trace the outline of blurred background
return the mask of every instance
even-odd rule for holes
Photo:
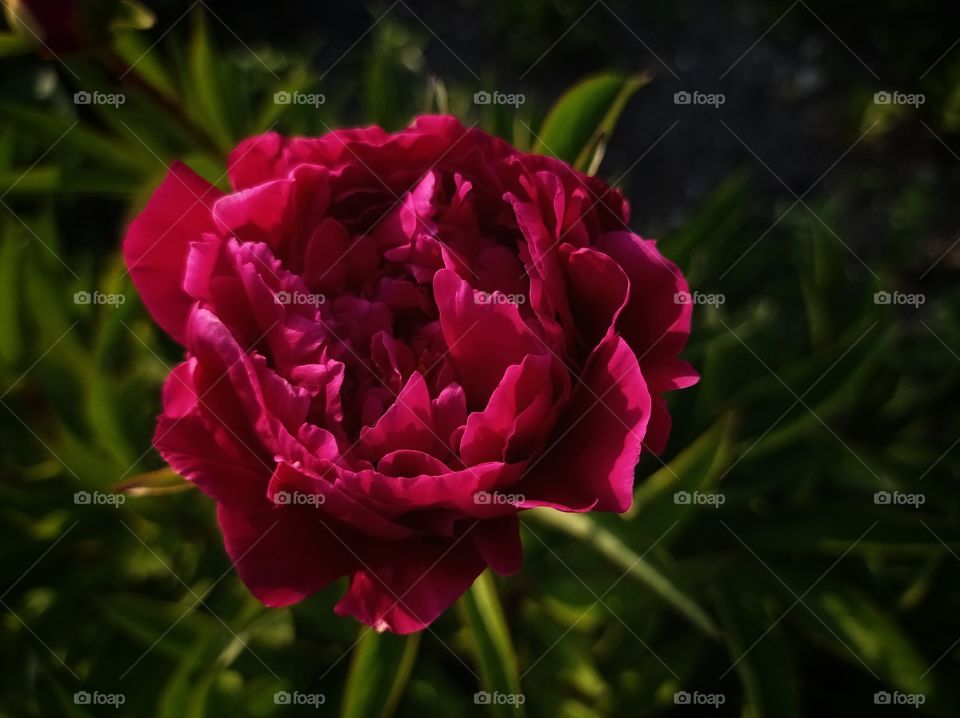
[[[795,0],[503,1],[236,4],[218,1],[6,0],[0,59],[0,716],[528,715],[565,717],[709,714],[719,716],[960,715],[960,498],[956,492],[960,455],[960,298],[956,281],[960,265],[960,19],[944,2]],[[267,610],[247,593],[226,559],[211,502],[166,470],[150,443],[161,383],[181,351],[148,319],[117,253],[126,226],[177,158],[224,188],[225,154],[243,137],[266,130],[317,135],[335,127],[376,123],[395,130],[422,112],[449,112],[531,151],[555,154],[619,186],[631,201],[634,227],[683,268],[694,292],[694,331],[686,357],[702,372],[701,384],[670,399],[675,428],[664,456],[642,458],[634,507],[626,516],[524,514],[524,570],[510,579],[486,577],[420,637],[377,635],[331,612],[341,584],[288,609]]]

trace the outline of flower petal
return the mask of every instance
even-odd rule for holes
[[[211,207],[223,194],[182,163],[175,162],[162,183],[155,191],[144,210],[130,224],[123,245],[124,258],[129,272],[147,308],[160,326],[181,344],[185,341],[187,317],[194,301],[183,288],[190,243],[204,241],[204,235],[215,232],[216,228],[210,214]]]
[[[459,372],[460,382],[466,393],[469,406],[475,408],[484,406],[510,365],[520,363],[528,354],[543,354],[546,350],[543,344],[521,318],[517,306],[507,303],[479,303],[469,285],[450,270],[444,269],[435,274],[433,284],[443,335],[449,349],[449,353]]]
[[[527,478],[517,483],[514,489],[525,497],[524,508],[546,505],[575,510],[591,507],[603,511],[625,512],[631,504],[635,468],[651,412],[651,398],[635,356],[628,345],[621,338],[613,336],[601,343],[591,356],[581,384],[577,386],[557,425],[554,440],[548,439],[545,453]]]

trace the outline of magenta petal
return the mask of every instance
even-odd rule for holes
[[[292,212],[290,207],[294,181],[285,179],[271,182],[225,196],[218,200],[213,207],[213,217],[223,234],[233,235],[242,241],[263,242],[273,247],[278,247],[284,235],[283,230]]]
[[[194,301],[184,290],[186,264],[191,242],[203,242],[205,234],[215,232],[215,226],[210,214],[211,207],[223,194],[182,163],[176,162],[142,211],[130,225],[123,244],[124,258],[129,272],[147,308],[159,325],[181,344],[185,342],[187,317]]]
[[[630,284],[623,270],[609,256],[590,248],[574,249],[565,243],[561,248],[569,290],[571,310],[585,346],[592,348],[613,331],[615,322],[628,301]]]
[[[243,140],[228,156],[228,173],[231,185],[237,189],[242,190],[279,177],[278,164],[286,142],[277,132],[269,132]]]
[[[630,297],[617,322],[617,327],[644,364],[662,357],[673,357],[683,348],[689,336],[692,304],[676,301],[676,294],[689,290],[686,281],[677,266],[660,254],[654,241],[642,239],[634,234],[623,231],[604,234],[595,240],[597,248],[614,259],[623,269],[630,281]]]
[[[462,594],[466,591],[485,567],[483,559],[468,537],[459,537],[452,542],[421,538],[399,543],[382,559],[368,562],[366,567],[353,575],[349,590],[334,608],[339,615],[350,615],[379,631],[390,631],[401,634],[411,633],[427,627]]]
[[[511,304],[478,302],[471,287],[452,271],[444,269],[435,274],[433,284],[444,338],[449,348],[449,353],[457,367],[471,407],[484,406],[509,365],[520,363],[526,355],[546,353],[543,344],[521,318],[517,307]]]
[[[355,570],[357,561],[333,532],[345,533],[343,527],[317,520],[309,506],[295,511],[276,508],[257,513],[240,513],[219,504],[217,514],[226,549],[241,579],[255,596],[268,607],[285,606],[298,602],[328,585],[332,581]]]
[[[454,453],[459,451],[459,439],[454,437],[455,432],[463,427],[467,417],[466,398],[462,387],[454,382],[447,385],[433,401],[434,427],[440,442],[447,445]]]
[[[485,562],[497,573],[501,575],[511,575],[519,571],[522,566],[522,546],[520,538],[520,523],[517,514],[510,514],[501,517],[483,520],[471,531],[471,535]]]
[[[494,390],[484,410],[471,413],[467,419],[465,431],[461,443],[461,457],[467,466],[488,461],[501,461],[507,459],[508,442],[528,444],[538,431],[548,430],[545,421],[552,405],[554,392],[551,357],[542,355],[528,355],[521,363],[508,367],[501,382]],[[530,409],[527,421],[520,431],[517,430],[518,416]]]
[[[276,506],[278,517],[285,521],[303,515],[315,524],[328,524],[332,530],[340,524],[348,525],[358,533],[386,540],[399,540],[409,537],[412,531],[385,518],[373,509],[344,491],[336,480],[336,471],[330,464],[323,476],[312,474],[283,461],[277,467],[266,490],[266,495],[271,503]]]
[[[432,425],[432,407],[429,394],[422,376],[419,372],[414,372],[409,379],[392,404],[372,428],[362,429],[359,447],[367,458],[376,459],[391,451],[406,449],[429,451],[436,444],[436,437]]]
[[[518,483],[515,490],[526,498],[525,507],[547,504],[579,511],[594,503],[595,510],[624,512],[631,504],[635,468],[651,412],[651,397],[633,352],[620,337],[611,337],[603,342],[591,356],[581,385],[575,386],[573,396],[557,426],[555,440],[548,439],[546,453],[527,478]]]
[[[511,492],[510,488],[520,476],[522,465],[489,462],[464,469],[435,475],[424,474],[399,478],[372,471],[361,471],[351,476],[345,476],[343,481],[345,488],[378,504],[382,510],[393,516],[422,509],[444,508],[455,509],[464,515],[477,518],[487,518],[515,512],[515,507],[507,504],[485,503],[477,500],[477,494],[487,494],[498,491]]]
[[[164,389],[164,413],[159,417],[154,438],[154,445],[173,470],[195,484],[205,493],[220,502],[234,508],[248,510],[262,510],[266,505],[266,488],[270,471],[224,428],[218,425],[200,406],[193,380],[193,375],[196,363],[194,359],[177,366],[167,379]]]
[[[644,447],[654,454],[660,455],[666,448],[672,426],[672,418],[668,410],[666,401],[662,395],[654,394],[652,398],[652,410],[647,432],[644,441]]]

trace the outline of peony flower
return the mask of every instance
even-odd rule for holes
[[[232,192],[223,193],[178,163],[130,226],[124,245],[126,264],[150,314],[187,352],[165,383],[154,444],[169,465],[215,501],[225,546],[243,583],[268,607],[296,603],[342,576],[350,585],[334,610],[381,630],[408,633],[426,627],[464,592],[487,566],[505,576],[521,568],[518,512],[538,506],[571,512],[625,511],[631,503],[635,467],[641,450],[662,451],[671,426],[663,394],[695,383],[697,373],[677,356],[688,338],[691,304],[675,299],[688,288],[678,268],[627,227],[629,207],[619,192],[555,159],[528,154],[450,117],[424,116],[394,135],[375,127],[336,131],[319,138],[284,138],[273,132],[243,141],[228,158]]]

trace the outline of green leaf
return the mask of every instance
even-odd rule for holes
[[[0,33],[0,57],[7,57],[26,53],[32,51],[36,45],[35,41],[31,42],[29,36],[10,32]]]
[[[746,171],[738,171],[728,177],[704,199],[693,214],[684,221],[682,225],[665,237],[658,246],[662,253],[683,268],[691,287],[700,283],[702,277],[716,277],[717,262],[725,262],[721,271],[726,271],[744,250],[729,246],[734,242],[741,242],[745,216],[750,204],[749,182],[750,176]],[[692,266],[694,256],[703,260]]]
[[[151,52],[151,44],[146,40],[147,36],[142,33],[126,30],[115,33],[113,48],[128,69],[144,82],[148,82],[154,89],[171,100],[176,100],[178,91],[173,78],[156,53]]]
[[[722,418],[665,466],[638,484],[631,509],[625,515],[628,519],[642,514],[645,528],[659,537],[672,524],[678,521],[690,519],[698,508],[691,503],[677,503],[674,498],[677,491],[703,492],[712,486],[722,475],[730,463],[737,419],[731,412]],[[713,510],[708,507],[703,510]]]
[[[122,141],[115,136],[104,134],[70,118],[52,114],[49,110],[11,103],[0,103],[0,116],[48,147],[56,143],[58,152],[67,156],[71,151],[76,155],[90,158],[101,167],[110,167],[122,170],[128,170],[138,175],[153,170],[158,162],[144,147],[131,138],[132,142]]]
[[[858,588],[847,586],[820,584],[804,600],[812,612],[800,607],[796,609],[812,633],[821,634],[823,640],[833,645],[836,654],[860,669],[865,664],[883,680],[905,693],[929,693],[930,687],[927,675],[930,662],[921,656],[906,633],[889,615]]]
[[[770,714],[789,718],[798,716],[799,694],[793,657],[786,639],[777,622],[779,614],[757,594],[741,590],[732,590],[727,594],[717,595],[716,602],[722,626],[727,635],[725,642],[730,650],[731,666],[736,672],[744,688],[746,699],[742,717],[747,718],[759,718]]]
[[[296,67],[287,76],[273,86],[273,90],[269,92],[254,124],[254,131],[264,131],[276,124],[292,110],[297,110],[298,106],[276,102],[275,98],[277,94],[287,93],[291,95],[295,93],[305,93],[310,88],[314,78],[305,68]]]
[[[365,626],[353,653],[340,714],[342,718],[366,718],[375,716],[386,717],[392,715],[402,695],[415,661],[420,637],[420,633],[404,636],[377,632]]]
[[[463,622],[467,628],[471,648],[480,671],[482,686],[489,692],[497,692],[515,695],[520,695],[520,682],[518,665],[515,652],[493,579],[487,571],[480,575],[471,588],[460,600],[457,605]],[[523,705],[500,704],[492,706],[502,715],[523,716]]]
[[[200,609],[196,598],[188,594],[180,604],[148,598],[133,594],[116,594],[99,600],[104,621],[146,648],[174,658],[180,658],[185,655],[199,642],[206,642],[208,650],[217,651],[223,644],[223,627]],[[198,596],[204,596],[203,591],[196,591]]]
[[[210,650],[205,640],[200,640],[188,651],[178,657],[177,665],[160,694],[157,710],[156,718],[179,718],[187,716],[201,717],[205,714],[204,708],[212,679],[223,666],[216,663],[198,679],[194,674],[206,666],[210,657]]]
[[[607,141],[613,130],[626,103],[634,93],[650,81],[650,75],[638,74],[629,76],[613,73],[606,73],[594,76],[582,81],[566,92],[551,108],[539,132],[534,151],[549,154],[571,163],[579,170],[596,169]]]
[[[190,95],[190,108],[198,123],[208,131],[225,154],[231,150],[234,144],[234,132],[226,112],[232,106],[228,97],[224,75],[228,68],[217,55],[207,24],[205,14],[199,10],[194,13],[194,24],[189,49]]]
[[[706,634],[714,638],[718,636],[718,630],[714,622],[700,606],[678,588],[658,569],[641,557],[612,533],[596,524],[594,520],[582,514],[563,513],[548,509],[536,509],[523,513],[524,519],[531,519],[575,537],[591,547],[626,575],[651,590],[673,609]]]
[[[22,330],[19,317],[20,309],[19,275],[23,268],[18,259],[18,248],[13,237],[4,231],[0,239],[0,354],[5,362],[16,364],[23,351]],[[1,227],[6,228],[5,222]]]
[[[377,41],[365,62],[363,73],[363,95],[366,114],[373,122],[389,130],[395,129],[402,125],[401,116],[401,103],[399,77],[400,72],[397,56],[400,49],[391,27],[385,25],[378,28]]]

